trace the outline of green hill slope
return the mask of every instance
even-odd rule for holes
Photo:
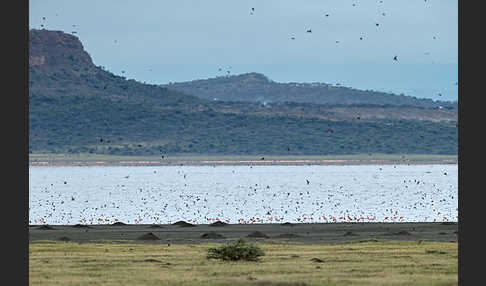
[[[322,83],[280,83],[269,80],[266,76],[258,73],[249,73],[245,74],[230,76],[224,76],[202,80],[198,80],[162,85],[165,87],[176,90],[202,98],[214,100],[231,101],[245,101],[266,103],[287,102],[325,104],[356,105],[362,104],[369,105],[408,106],[426,108],[436,108],[440,106],[457,110],[457,102],[437,101],[409,96],[366,90],[361,90],[340,86]]]
[[[151,155],[164,153],[179,154],[305,154],[309,155],[375,153],[457,154],[457,111],[445,109],[430,109],[422,107],[408,107],[365,105],[322,105],[307,103],[282,103],[264,106],[258,103],[246,102],[225,102],[203,99],[160,86],[145,84],[114,75],[100,67],[95,66],[77,38],[59,31],[30,30],[29,80],[29,147],[31,153],[74,153],[83,152],[124,155]]]

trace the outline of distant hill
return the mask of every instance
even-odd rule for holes
[[[154,85],[144,84],[115,75],[93,64],[92,60],[77,37],[60,31],[38,30],[30,30],[29,53],[29,96],[53,97],[66,96],[96,96],[114,100],[122,100],[130,102],[149,102],[171,106],[176,105],[183,105],[189,108],[195,105],[208,102],[195,97]]]
[[[77,37],[60,31],[30,30],[29,53],[29,147],[31,153],[77,153],[82,152],[127,155],[183,154],[276,154],[295,155],[308,154],[403,153],[457,154],[457,112],[446,108],[432,109],[422,107],[363,104],[350,104],[280,103],[263,105],[256,102],[227,102],[199,98],[170,88],[146,84],[115,75],[92,63],[91,58]]]
[[[425,108],[438,108],[439,106],[457,110],[457,102],[437,101],[409,96],[393,94],[369,90],[360,90],[347,87],[321,83],[280,83],[270,80],[264,75],[257,73],[248,73],[244,74],[231,76],[223,76],[214,78],[167,84],[162,86],[199,97],[212,100],[233,101],[244,101],[266,103],[288,102],[338,105],[357,105],[361,104],[370,105],[403,106],[407,106]]]

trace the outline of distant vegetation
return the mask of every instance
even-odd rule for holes
[[[122,155],[203,154],[232,154],[317,155],[374,153],[393,154],[457,154],[458,142],[457,123],[457,111],[437,108],[365,104],[361,103],[348,104],[282,103],[264,106],[256,102],[224,102],[198,98],[169,88],[145,84],[114,75],[100,67],[95,66],[77,38],[60,32],[41,30],[30,30],[29,79],[29,150],[33,153],[90,153]]]
[[[235,154],[323,154],[386,153],[457,154],[457,129],[452,124],[413,120],[378,120],[374,122],[364,122],[332,121],[309,118],[300,119],[282,116],[260,116],[229,114],[212,111],[183,112],[176,109],[159,109],[150,105],[109,99],[96,96],[71,96],[49,97],[32,95],[30,99],[30,147],[33,152],[71,153],[84,152],[131,155],[142,155],[159,154],[161,150],[165,153]]]
[[[360,90],[347,87],[323,83],[280,83],[269,80],[266,76],[258,73],[248,73],[234,76],[224,76],[208,79],[176,83],[172,83],[164,86],[173,89],[202,98],[214,100],[231,101],[245,101],[265,103],[288,102],[341,105],[360,104],[376,105],[399,106],[409,106],[425,108],[436,108],[440,106],[444,108],[453,109],[457,110],[457,102],[438,101],[434,101],[430,99],[422,99],[410,96],[400,95],[370,90]]]

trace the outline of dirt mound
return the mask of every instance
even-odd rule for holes
[[[58,238],[59,241],[71,241],[71,239],[65,236]]]
[[[324,263],[326,261],[318,258],[312,258],[311,261],[320,263]]]
[[[357,234],[352,232],[353,231],[348,231],[342,236],[357,236]]]
[[[290,233],[285,233],[283,234],[277,235],[276,238],[295,238],[300,237],[299,235]]]
[[[411,233],[405,230],[403,230],[396,232],[388,233],[388,235],[411,235]]]
[[[282,223],[282,226],[293,226],[293,224],[289,222],[284,222],[286,223]]]
[[[128,225],[122,222],[116,222],[110,225],[115,226],[125,226]]]
[[[146,259],[142,261],[146,262],[162,262],[162,261],[154,259]]]
[[[227,224],[227,223],[219,221],[217,221],[209,225],[210,226],[218,227],[222,226],[226,226]]]
[[[353,242],[355,243],[360,243],[375,242],[379,242],[379,240],[375,239],[366,239],[357,241]]]
[[[267,238],[269,237],[265,234],[259,231],[255,231],[247,235],[247,237],[256,238]]]
[[[441,222],[441,225],[455,225],[459,223],[456,222]]]
[[[160,238],[156,236],[156,235],[151,232],[146,234],[145,234],[137,238],[140,240],[160,240]]]
[[[90,226],[83,224],[77,224],[72,227],[74,228],[90,228]]]
[[[173,225],[174,225],[182,227],[195,227],[195,225],[188,223],[184,221],[179,221],[172,224]]]
[[[207,232],[209,233],[205,233],[199,238],[208,239],[222,239],[227,238],[222,235],[218,233],[214,232]]]
[[[41,225],[43,226],[39,226],[38,229],[45,230],[54,230],[56,229],[51,226],[47,225]]]

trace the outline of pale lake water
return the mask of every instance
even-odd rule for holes
[[[182,220],[193,223],[206,224],[219,220],[230,223],[341,222],[413,222],[458,221],[458,164],[438,165],[289,165],[255,166],[37,166],[29,166],[29,224],[109,224],[119,221],[131,224],[167,224]]]

